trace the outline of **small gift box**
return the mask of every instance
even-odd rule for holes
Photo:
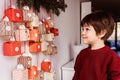
[[[41,43],[39,42],[29,42],[29,48],[30,52],[35,52],[36,53],[41,51]]]
[[[39,30],[35,29],[31,29],[29,30],[30,36],[30,40],[33,41],[38,42],[40,38],[39,34]]]
[[[45,72],[50,72],[51,68],[51,63],[48,59],[44,59],[41,63],[41,70]]]
[[[14,56],[22,54],[21,53],[21,43],[18,41],[6,41],[8,42],[4,42],[3,45],[3,50],[4,56]]]
[[[11,8],[7,8],[9,9],[6,9],[4,13],[6,14],[4,15],[8,17],[10,21],[15,22],[22,22],[23,21],[22,16],[23,16],[22,11],[22,10]]]
[[[32,67],[28,68],[28,77],[29,79],[33,79],[37,77],[38,77],[38,71],[37,66],[30,66]]]
[[[22,64],[26,70],[27,67],[28,68],[30,68],[32,65],[32,57],[28,56],[19,56],[17,59],[17,63],[20,64]]]
[[[17,67],[17,69],[14,69],[12,72],[12,80],[28,80],[28,69],[25,69],[21,67],[21,64],[18,64]]]
[[[14,34],[14,28],[13,23],[9,21],[8,17],[4,17],[4,18],[5,19],[1,20],[0,25],[0,36],[13,36]]]
[[[19,27],[20,28],[16,30],[15,33],[16,41],[25,41],[29,40],[30,36],[29,34],[29,30],[27,28],[26,29],[24,25],[20,25]]]

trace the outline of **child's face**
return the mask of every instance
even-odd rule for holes
[[[97,35],[95,29],[94,30],[93,26],[89,25],[85,25],[80,29],[82,29],[81,34],[82,39],[83,43],[91,45],[95,44],[96,42],[101,40],[100,35]]]

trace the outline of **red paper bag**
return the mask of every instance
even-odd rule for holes
[[[30,40],[33,41],[38,42],[40,38],[39,34],[39,30],[35,29],[31,29],[29,32],[30,34]]]
[[[49,59],[44,59],[41,64],[41,70],[45,72],[50,72],[51,68],[51,62],[47,60]]]
[[[31,66],[33,67],[28,68],[28,77],[29,79],[34,78],[38,76],[38,71],[36,66]]]
[[[22,54],[21,53],[21,43],[17,41],[7,41],[9,42],[4,42],[3,45],[3,52],[4,56],[14,56]]]
[[[41,43],[37,42],[30,42],[29,44],[29,48],[30,52],[35,52],[36,53],[41,51]]]
[[[54,36],[58,36],[59,34],[59,32],[57,28],[52,27],[51,29],[50,27],[50,32],[54,34]]]
[[[23,17],[22,10],[20,10],[12,8],[7,8],[9,9],[6,9],[4,13],[6,14],[4,15],[8,17],[10,21],[15,22],[22,22],[23,20],[22,15]]]

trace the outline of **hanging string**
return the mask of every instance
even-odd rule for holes
[[[4,11],[6,8],[6,0],[4,0]]]
[[[12,0],[10,0],[10,9],[12,6]]]
[[[37,67],[39,66],[39,53],[36,53],[36,57]]]

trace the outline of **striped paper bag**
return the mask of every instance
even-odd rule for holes
[[[12,80],[28,80],[28,69],[20,70],[16,69],[12,71]]]
[[[0,23],[0,36],[13,36],[14,34],[14,27],[12,22],[8,21],[3,21],[3,19]]]

